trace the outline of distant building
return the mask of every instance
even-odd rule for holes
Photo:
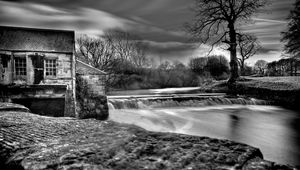
[[[1,87],[0,92],[0,99],[22,104],[30,108],[34,112],[38,112],[41,114],[56,116],[70,116],[75,117],[75,63],[76,63],[74,54],[75,42],[74,31],[42,29],[16,27],[0,26],[0,83]]]

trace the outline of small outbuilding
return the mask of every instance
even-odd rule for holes
[[[88,89],[92,92],[90,93],[101,95],[105,95],[105,82],[107,73],[92,66],[82,61],[78,60],[76,60],[76,75],[86,81],[87,85],[89,86]]]

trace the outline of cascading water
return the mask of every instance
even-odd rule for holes
[[[223,138],[248,144],[260,148],[266,159],[285,164],[300,165],[300,149],[300,129],[297,123],[300,119],[299,114],[295,112],[278,107],[272,106],[270,102],[251,98],[233,97],[227,97],[223,95],[207,96],[195,95],[186,95],[180,96],[176,95],[148,96],[109,96],[109,105],[110,119],[117,122],[133,124],[151,131],[168,132],[178,133],[201,136],[207,136],[217,138]]]
[[[108,102],[108,106],[109,110],[114,110],[115,109],[114,105],[110,102]]]
[[[229,97],[205,97],[193,96],[189,96],[187,97],[153,97],[141,98],[137,97],[123,98],[117,98],[109,99],[109,108],[112,109],[139,109],[154,108],[177,107],[184,107],[186,106],[193,107],[217,105],[236,105],[234,104],[243,105],[268,105],[270,102],[265,101],[252,98],[245,98],[237,97],[239,98]]]

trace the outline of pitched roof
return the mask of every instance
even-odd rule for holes
[[[94,67],[79,60],[76,60],[76,73],[82,75],[102,75],[107,74],[107,73]]]
[[[54,52],[73,53],[75,40],[75,35],[74,31],[62,30],[42,29],[34,28],[16,27],[4,26],[0,26],[0,50],[19,51],[26,51],[49,52]]]

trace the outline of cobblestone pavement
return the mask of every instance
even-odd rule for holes
[[[178,134],[150,132],[134,126],[130,125],[121,124],[109,121],[100,121],[93,119],[80,120],[72,118],[58,118],[41,116],[25,112],[7,111],[0,111],[0,165],[6,169],[30,169],[34,170],[41,169],[120,169],[191,169],[242,169],[246,170],[255,169],[292,169],[292,167],[276,164],[262,159],[262,154],[259,149],[242,144],[226,140],[221,140],[204,137],[198,137]]]

